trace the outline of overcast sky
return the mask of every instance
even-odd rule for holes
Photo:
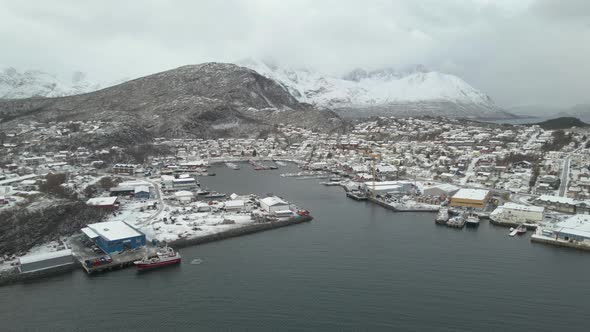
[[[141,1],[56,1],[0,1],[0,65],[13,66],[19,69],[39,69],[67,77],[75,70],[86,72],[90,81],[107,82],[127,77],[136,77],[184,65],[212,61],[229,62],[248,57],[269,58],[286,65],[339,73],[359,67],[371,69],[387,66],[395,67],[421,63],[432,69],[458,75],[475,87],[487,93],[500,105],[505,107],[530,104],[567,105],[590,102],[590,0],[467,0],[349,1],[345,0]]]

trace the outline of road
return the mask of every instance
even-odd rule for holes
[[[165,207],[160,190],[159,185],[155,182],[151,180],[146,178],[142,178],[141,180],[145,180],[153,185],[156,196],[156,198],[158,201],[158,208],[156,212],[145,220],[145,223],[148,224],[153,222],[155,218],[157,218],[161,212],[162,212]]]
[[[560,178],[561,181],[558,193],[559,196],[563,197],[565,194],[569,180],[569,176],[571,164],[571,155],[585,148],[586,144],[590,141],[590,139],[581,143],[579,147],[576,149],[568,153],[563,165],[562,170],[562,172]]]
[[[560,180],[561,180],[558,195],[562,197],[565,195],[565,191],[566,191],[569,178],[570,167],[571,161],[570,157],[568,156],[564,161],[562,172]]]

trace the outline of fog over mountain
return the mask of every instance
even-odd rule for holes
[[[377,2],[368,7],[364,1],[237,1],[209,2],[199,1],[147,2],[140,5],[109,0],[97,3],[61,1],[48,2],[3,2],[0,6],[0,21],[7,29],[0,29],[0,42],[3,46],[0,63],[22,71],[34,69],[68,78],[74,69],[86,73],[88,78],[102,86],[125,77],[139,77],[181,66],[211,61],[230,62],[247,57],[278,59],[285,67],[304,68],[341,77],[355,68],[362,68],[368,72],[391,67],[397,68],[413,64],[422,64],[431,70],[459,77],[475,89],[483,92],[503,108],[519,105],[540,105],[566,107],[590,103],[586,86],[590,71],[587,61],[590,51],[590,2],[583,0],[559,1],[544,0],[400,1]]]

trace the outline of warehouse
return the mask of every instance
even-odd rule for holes
[[[71,250],[69,249],[65,249],[59,251],[44,253],[28,255],[23,256],[19,258],[19,269],[20,273],[27,273],[39,271],[52,269],[69,265],[73,264],[74,262]]]
[[[90,224],[81,231],[90,238],[106,253],[120,252],[129,249],[134,249],[142,247],[145,245],[145,235],[126,223],[121,221],[112,221],[108,222],[105,222]]]
[[[544,212],[544,207],[530,206],[508,202],[498,208],[502,210],[501,211],[503,216],[511,219],[523,222],[539,222],[543,220]]]
[[[97,197],[95,198],[91,198],[87,200],[86,205],[109,210],[113,210],[119,207],[118,197]]]
[[[277,211],[281,211],[290,210],[290,208],[289,204],[278,197],[276,196],[271,196],[260,200],[260,205],[261,209],[269,213],[273,213]]]
[[[142,185],[143,186],[139,186],[135,187],[134,192],[134,198],[139,199],[149,199],[150,197],[150,189],[148,186]]]
[[[460,207],[465,207],[479,209],[483,209],[487,203],[489,199],[490,195],[490,191],[481,189],[467,189],[463,188],[458,191],[452,196],[451,201],[451,206]]]
[[[586,215],[574,215],[567,219],[554,225],[554,233],[556,237],[562,240],[569,241],[573,241],[590,243],[590,216]]]
[[[438,184],[426,187],[423,190],[423,195],[427,196],[431,196],[445,198],[450,197],[454,194],[460,189],[456,186],[451,184],[445,183],[441,183],[443,184]]]

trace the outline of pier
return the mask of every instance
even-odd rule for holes
[[[373,197],[369,197],[365,199],[367,199],[371,202],[381,206],[387,209],[397,212],[438,212],[438,207],[435,209],[431,209],[407,208],[401,209],[394,206],[382,200]]]
[[[561,240],[537,234],[533,234],[531,237],[531,242],[544,244],[556,246],[560,247],[577,249],[579,250],[590,251],[590,245],[583,244],[579,242]]]

